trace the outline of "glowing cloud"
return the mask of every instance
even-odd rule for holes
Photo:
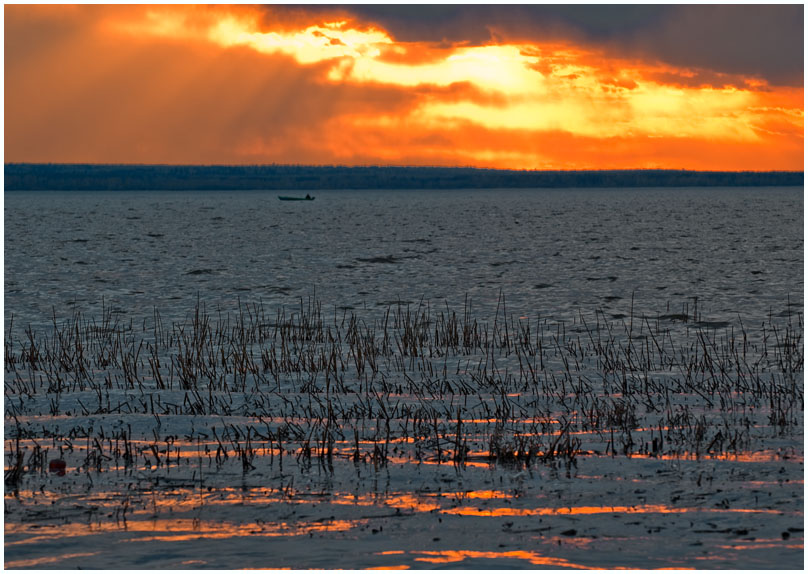
[[[607,54],[606,48],[555,39],[551,42],[503,41],[472,45],[398,41],[378,25],[364,24],[348,12],[296,12],[296,17],[245,6],[138,6],[80,10],[71,20],[81,39],[66,46],[52,42],[50,60],[36,80],[14,64],[14,47],[7,32],[7,106],[24,103],[31,108],[7,123],[6,150],[11,161],[131,161],[243,163],[247,162],[436,164],[523,168],[612,168],[655,167],[733,169],[802,169],[804,116],[802,88],[773,88],[762,79],[704,69],[677,67],[654,60],[623,59]],[[167,117],[153,124],[166,131],[198,101],[214,100],[226,77],[232,88],[218,103],[219,110],[200,112],[191,132],[219,135],[189,139],[184,150],[180,131],[164,137],[173,147],[136,142],[113,159],[106,138],[103,106],[81,111],[82,117],[99,119],[87,127],[86,155],[78,158],[58,136],[51,142],[45,122],[37,122],[36,102],[48,103],[42,92],[67,76],[64,92],[79,109],[97,82],[127,85],[142,67],[136,91],[143,95],[126,116],[146,122],[160,112]],[[28,7],[9,7],[5,28],[36,26],[24,18]],[[152,69],[137,64],[160,46],[171,65],[161,62]],[[15,145],[33,138],[39,128],[42,156],[31,156],[32,145]],[[55,95],[48,112],[68,106]],[[119,134],[130,129],[125,119],[115,118]],[[110,61],[117,58],[131,67],[117,70]],[[705,160],[704,154],[711,144],[715,152]],[[51,14],[46,6],[36,13]]]
[[[209,38],[225,47],[237,45],[248,46],[260,52],[269,53],[279,52],[293,56],[300,64],[308,64],[335,58],[351,58],[355,59],[376,58],[381,52],[377,44],[389,44],[393,42],[384,34],[373,30],[365,32],[345,28],[345,22],[327,23],[321,26],[311,26],[301,31],[289,34],[270,32],[247,31],[235,18],[228,18],[218,23],[210,32]]]

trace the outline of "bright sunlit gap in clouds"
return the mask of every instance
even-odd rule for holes
[[[214,124],[223,143],[218,162],[373,163],[429,163],[517,168],[710,167],[700,150],[706,142],[733,145],[731,153],[718,150],[711,160],[716,169],[749,168],[748,158],[757,158],[756,169],[802,169],[803,89],[774,87],[761,78],[668,64],[652,59],[618,57],[595,45],[570,40],[461,42],[399,41],[378,25],[347,15],[299,12],[294,19],[277,20],[274,13],[247,6],[143,6],[117,10],[107,7],[84,42],[90,49],[93,38],[120,46],[136,45],[132,59],[153,43],[170,42],[165,61],[180,56],[239,74],[231,87],[215,83],[220,74],[212,74],[207,82],[195,77],[195,86],[175,86],[175,106],[193,106],[200,93],[233,92],[218,101],[219,110],[199,110],[199,121]],[[620,138],[620,152],[591,153],[599,139]],[[117,158],[141,161],[187,161],[186,151],[176,158],[148,157]],[[249,126],[224,121],[248,114],[254,119]],[[250,102],[247,111],[231,108],[237,102]],[[14,156],[14,125],[8,148]],[[103,130],[103,121],[93,121],[93,130]],[[87,21],[93,21],[94,10],[87,10]],[[143,86],[153,79],[144,71]],[[163,152],[142,143],[141,149]],[[160,105],[170,116],[170,103]],[[295,114],[298,107],[314,110]],[[120,69],[120,78],[133,79]]]
[[[359,60],[376,57],[381,53],[377,44],[393,42],[382,33],[375,31],[365,32],[349,29],[343,29],[345,22],[326,23],[321,26],[311,26],[303,30],[289,34],[250,31],[244,28],[236,19],[228,18],[215,25],[210,32],[209,36],[211,40],[225,47],[240,45],[248,46],[260,52],[271,53],[281,52],[292,56],[301,64],[309,64],[335,58],[345,58]]]

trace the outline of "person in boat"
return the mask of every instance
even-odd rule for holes
[[[306,197],[305,199],[310,200],[311,198],[310,193],[309,195],[307,192]]]

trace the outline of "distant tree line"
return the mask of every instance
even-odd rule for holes
[[[298,190],[343,189],[430,189],[628,187],[758,186],[801,186],[804,182],[804,172],[729,172],[674,170],[617,170],[545,171],[439,167],[371,167],[282,165],[262,165],[250,166],[45,164],[13,164],[5,164],[5,190]]]

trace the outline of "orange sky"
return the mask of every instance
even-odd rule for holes
[[[761,75],[718,66],[673,64],[657,56],[617,49],[608,43],[561,32],[540,37],[492,32],[487,40],[401,39],[385,27],[344,10],[234,6],[6,6],[5,14],[5,162],[252,164],[272,163],[329,164],[451,165],[527,169],[675,168],[721,170],[803,170],[804,86],[773,83]]]

